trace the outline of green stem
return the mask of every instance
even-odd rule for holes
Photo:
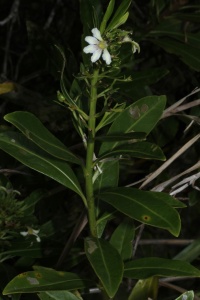
[[[97,84],[98,80],[99,70],[95,70],[91,82],[89,110],[88,131],[87,151],[86,160],[86,171],[85,175],[86,183],[86,192],[88,207],[88,219],[90,228],[90,232],[91,236],[96,237],[97,237],[96,212],[95,209],[95,202],[93,188],[93,184],[92,180],[93,174],[93,168],[94,148],[95,144],[94,140],[95,136],[96,116],[96,109],[97,95],[98,97],[97,90]]]

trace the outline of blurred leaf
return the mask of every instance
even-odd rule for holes
[[[122,280],[123,272],[123,263],[121,258],[117,250],[113,247],[106,241],[102,239],[92,238],[85,238],[85,249],[86,255],[93,269],[103,285],[106,292],[110,298],[113,298],[117,291]]]
[[[128,17],[128,15],[127,11],[132,1],[130,0],[123,0],[114,15],[107,27],[106,30],[107,31],[113,30],[114,29],[118,27],[124,23],[125,23]]]
[[[152,42],[161,47],[166,51],[173,54],[177,56],[186,64],[193,69],[197,71],[200,71],[200,53],[199,49],[197,49],[186,44],[167,38],[163,38],[161,39],[151,40]]]
[[[42,253],[41,244],[37,242],[33,241],[26,241],[20,240],[22,241],[18,242],[13,241],[12,243],[12,247],[6,251],[2,251],[0,255],[2,258],[8,256],[14,257],[15,256],[30,257],[35,258],[39,258],[43,257]]]
[[[173,17],[178,19],[186,21],[195,22],[199,23],[200,21],[200,12],[197,12],[197,11],[193,13],[192,12],[190,13],[177,13],[173,14]]]
[[[15,84],[12,82],[3,82],[5,83],[0,83],[0,95],[14,91],[15,91]]]
[[[196,239],[196,240],[186,247],[174,257],[174,259],[181,260],[189,262],[191,262],[198,258],[200,254],[200,239]]]
[[[160,228],[166,229],[175,236],[178,236],[180,231],[181,226],[180,217],[177,211],[169,204],[162,200],[162,197],[158,197],[160,193],[148,192],[132,188],[125,188],[121,187],[108,190],[98,195],[100,199],[108,203],[124,214],[143,223]],[[169,199],[171,197],[168,195]]]
[[[116,134],[134,132],[145,132],[147,135],[151,131],[159,120],[163,112],[165,106],[166,100],[166,96],[148,96],[137,101],[133,104],[126,108],[114,121],[109,129],[108,134]],[[119,142],[110,143],[105,141],[101,146],[99,155],[101,155],[111,150],[119,145]]]
[[[132,245],[134,238],[135,234],[135,230],[134,225],[130,222],[126,220],[125,221],[119,224],[113,233],[110,240],[110,244],[117,249],[123,260],[127,260],[131,258],[132,256],[133,247]]]
[[[188,263],[183,261],[166,259],[154,257],[149,257],[147,258],[143,258],[128,262],[125,264],[124,277],[138,279],[145,279],[152,276],[160,276],[167,277],[171,276],[176,277],[174,276],[183,277],[200,277],[200,272],[199,270]]]
[[[162,68],[156,68],[156,67],[153,69],[148,69],[144,71],[137,71],[132,77],[130,82],[117,83],[116,86],[116,87],[120,88],[120,92],[121,92],[128,95],[132,98],[134,97],[134,93],[132,92],[136,87],[138,88],[158,82],[158,81],[169,73],[170,72],[166,69]]]
[[[68,161],[72,163],[81,164],[81,162],[71,151],[67,149],[64,144],[53,135],[48,130],[41,122],[38,118],[29,112],[18,111],[5,115],[4,119],[12,124],[18,128],[27,138],[31,140],[44,150],[53,156]]]
[[[102,21],[100,26],[100,30],[101,34],[103,34],[105,30],[107,23],[113,12],[115,3],[115,0],[110,0],[109,5],[108,3],[107,9],[105,13]]]
[[[59,291],[43,292],[38,294],[38,297],[42,300],[80,300],[80,298],[77,298],[74,294],[64,290],[63,291]]]
[[[6,152],[12,156],[23,164],[51,178],[55,180],[63,185],[68,188],[74,191],[78,194],[83,198],[84,198],[83,194],[80,187],[79,183],[74,173],[70,167],[67,163],[52,157],[42,150],[31,141],[26,138],[23,135],[13,132],[0,133],[0,149]]]
[[[34,212],[36,203],[40,201],[45,195],[46,197],[46,191],[42,190],[43,189],[39,189],[34,191],[29,195],[29,196],[24,199],[25,205],[23,211],[25,216],[27,217],[33,214]]]
[[[112,150],[112,151],[99,156],[98,159],[99,160],[106,159],[104,158],[110,157],[114,157],[122,155],[127,155],[131,157],[135,157],[139,158],[148,159],[160,160],[164,161],[166,159],[163,152],[162,151],[157,145],[147,142],[136,142],[134,143],[122,146],[117,147]]]
[[[46,291],[65,290],[72,290],[84,288],[91,285],[91,281],[86,279],[82,279],[77,275],[73,273],[57,271],[50,269],[42,267],[34,267],[35,271],[31,271],[22,273],[17,276],[8,283],[3,292],[3,295],[6,295],[16,293],[34,293]]]
[[[192,291],[188,291],[182,294],[182,295],[175,299],[176,300],[193,300],[194,298],[194,292]]]
[[[156,277],[150,277],[150,278],[139,280],[134,287],[128,299],[129,300],[136,300],[147,299],[151,299],[155,300],[157,299],[158,289],[158,278]]]
[[[84,34],[87,34],[89,30],[90,33],[92,29],[96,27],[99,29],[100,27],[100,21],[102,17],[102,10],[101,1],[99,0],[90,0],[84,1],[86,0],[80,0],[80,13],[81,19],[83,26],[84,30]]]

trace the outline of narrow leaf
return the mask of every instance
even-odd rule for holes
[[[6,132],[0,134],[0,149],[6,152],[25,165],[53,179],[60,183],[66,187],[74,191],[78,194],[83,198],[84,198],[83,194],[80,187],[79,183],[74,173],[71,168],[67,163],[52,157],[39,148],[31,141],[27,139],[22,135],[18,133],[12,132]]]
[[[159,120],[162,114],[165,107],[166,100],[166,96],[148,96],[137,101],[133,104],[126,108],[115,120],[112,124],[108,131],[108,135],[113,134],[127,133],[134,132],[145,132],[147,135],[152,130]],[[112,150],[112,149],[119,146],[119,142],[106,142],[101,145],[100,151],[100,155]]]
[[[91,280],[86,279],[82,279],[77,275],[73,273],[56,271],[52,269],[44,268],[40,267],[33,271],[26,272],[20,274],[10,281],[5,288],[3,292],[3,296],[4,295],[19,293],[33,293],[46,291],[67,290],[73,290],[77,289],[84,288],[92,284]]]
[[[133,139],[134,141],[138,139],[145,139],[146,135],[146,133],[140,132],[129,132],[131,133],[119,134],[112,134],[104,136],[99,136],[95,137],[96,140],[109,141],[107,142],[120,141],[130,141],[130,143]]]
[[[132,254],[133,247],[132,245],[134,238],[135,234],[135,230],[134,225],[126,220],[118,225],[111,237],[110,242],[111,245],[117,249],[123,260],[127,260],[131,258]]]
[[[170,53],[172,53],[179,57],[183,62],[193,69],[197,71],[200,71],[200,53],[199,49],[191,47],[190,45],[179,42],[172,39],[164,38],[162,39],[160,39],[152,40],[152,42],[163,48],[166,51]]]
[[[100,199],[108,203],[124,214],[143,223],[160,228],[166,229],[175,236],[179,235],[181,225],[180,218],[178,213],[172,206],[168,204],[159,197],[159,193],[153,192],[148,192],[132,188],[115,188],[104,192],[98,195]]]
[[[54,156],[67,161],[74,163],[81,164],[81,161],[70,151],[66,148],[64,144],[53,135],[48,130],[41,122],[38,118],[29,112],[18,111],[5,115],[4,119],[12,124],[18,128],[27,138],[31,140],[35,143],[45,151]]]
[[[188,291],[182,294],[182,295],[175,299],[176,300],[194,300],[195,299],[194,296],[194,292],[192,291]]]
[[[57,291],[43,292],[38,294],[39,299],[42,300],[79,300],[81,299],[77,297],[72,293],[64,290],[62,291]]]
[[[115,13],[108,26],[106,29],[108,31],[118,27],[121,23],[121,19],[123,18],[127,11],[132,1],[130,0],[123,0]]]
[[[166,259],[154,257],[151,257],[147,258],[139,259],[137,260],[128,262],[125,264],[124,277],[138,279],[144,279],[153,276],[162,276],[166,277],[173,276],[173,277],[177,276],[186,277],[184,276],[191,277],[200,277],[200,272],[199,270],[188,263],[183,261]]]
[[[113,12],[114,7],[115,3],[115,0],[111,0],[108,5],[107,9],[105,13],[102,21],[100,26],[100,30],[101,34],[103,34],[105,30],[107,23]]]
[[[113,150],[98,157],[98,161],[99,161],[108,157],[114,157],[122,155],[127,155],[131,157],[143,158],[144,159],[165,160],[165,157],[162,151],[157,145],[147,142],[137,142],[135,143],[117,147],[113,149]]]
[[[85,251],[88,259],[93,269],[103,285],[104,288],[110,298],[113,298],[117,291],[122,279],[123,273],[123,263],[121,258],[117,250],[110,245],[107,241],[101,239],[91,238],[85,238]]]
[[[155,277],[146,278],[148,279],[139,280],[134,287],[128,299],[128,300],[132,300],[151,299],[157,299],[158,289],[158,278],[154,276]]]

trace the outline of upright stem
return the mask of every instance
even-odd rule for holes
[[[90,98],[89,108],[88,135],[87,147],[86,164],[86,171],[85,175],[86,185],[86,192],[88,208],[88,219],[90,228],[90,232],[91,236],[96,237],[97,237],[96,215],[95,207],[92,177],[93,177],[93,168],[94,148],[95,144],[94,140],[95,136],[96,114],[97,91],[97,86],[99,71],[98,69],[94,71],[93,77],[91,81]]]

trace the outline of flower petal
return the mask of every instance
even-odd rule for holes
[[[94,37],[100,41],[104,40],[102,39],[100,31],[96,28],[93,28],[91,31]]]
[[[93,54],[91,58],[91,62],[93,62],[93,63],[97,61],[100,57],[102,53],[102,49],[98,48]]]
[[[86,36],[85,39],[85,41],[92,45],[98,44],[100,42],[94,37],[90,36]]]
[[[93,53],[99,49],[96,45],[89,45],[85,47],[84,46],[83,51],[86,53]]]
[[[27,236],[28,234],[28,232],[21,232],[19,233],[23,236]]]
[[[103,51],[102,59],[103,57],[103,59],[106,63],[108,66],[111,62],[111,56],[107,49],[105,48]]]

